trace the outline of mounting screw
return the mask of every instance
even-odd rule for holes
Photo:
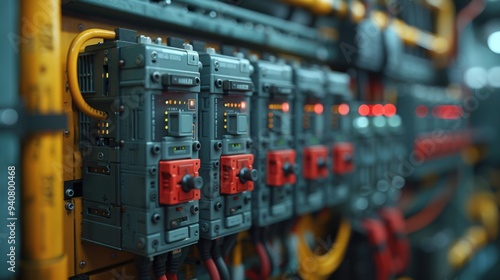
[[[193,205],[191,208],[191,213],[193,214],[197,214],[199,211],[199,206],[197,205]]]
[[[215,82],[215,86],[219,88],[222,87],[223,83],[223,82],[221,79],[217,79]]]
[[[217,159],[213,164],[214,167],[217,168],[219,167],[220,163]]]
[[[74,190],[72,189],[67,189],[65,192],[65,194],[66,196],[71,198],[72,197],[74,196]]]
[[[122,59],[121,58],[118,62],[118,66],[121,67],[125,66],[125,61]]]
[[[69,130],[64,130],[63,133],[65,137],[69,137],[70,133]]]
[[[152,222],[155,224],[159,222],[161,218],[159,214],[158,213],[154,213],[156,214],[153,214],[152,218]]]
[[[159,154],[161,150],[161,147],[158,145],[154,145],[152,148],[152,153],[155,154]]]
[[[151,78],[153,82],[159,82],[161,77],[161,76],[160,72],[156,71],[155,71],[151,74]]]
[[[85,260],[81,260],[79,264],[79,267],[83,269],[84,268],[86,267],[86,261]]]
[[[65,209],[68,211],[73,211],[74,209],[74,204],[71,202],[67,202],[65,205]]]
[[[104,159],[104,153],[100,152],[98,154],[98,159],[100,160]]]
[[[200,142],[197,142],[193,143],[193,150],[195,151],[199,151],[201,148],[201,144]]]
[[[222,149],[222,142],[218,141],[220,142],[216,142],[214,145],[215,150],[219,150]]]
[[[219,211],[222,207],[222,203],[218,202],[214,205],[214,209],[217,211]]]

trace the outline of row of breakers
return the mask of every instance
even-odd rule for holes
[[[353,170],[354,149],[351,139],[349,76],[316,67],[291,66],[281,62],[222,55],[210,48],[196,53],[188,43],[182,49],[151,42],[149,38],[136,35],[134,31],[117,29],[117,39],[90,46],[79,56],[78,75],[82,95],[89,105],[108,114],[107,120],[94,120],[82,114],[80,118],[81,147],[83,158],[83,240],[151,257],[196,243],[201,238],[212,240],[237,233],[253,226],[262,227],[345,201],[348,196],[347,188],[349,175]]]

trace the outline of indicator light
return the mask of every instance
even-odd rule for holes
[[[416,107],[415,112],[416,116],[420,118],[422,118],[426,117],[428,113],[428,109],[427,106],[421,105],[420,105]]]
[[[364,104],[363,104],[358,107],[358,111],[359,115],[364,116],[365,116],[369,115],[370,111],[370,109],[368,105]]]
[[[318,103],[319,104],[315,104],[314,107],[314,113],[318,114],[322,114],[323,112],[323,105]]]
[[[344,116],[348,114],[350,110],[349,105],[345,104],[340,104],[338,107],[338,112],[339,114]]]
[[[371,111],[374,116],[382,116],[384,113],[384,106],[380,104],[376,104],[372,106]]]
[[[396,106],[393,104],[385,104],[384,107],[384,114],[386,117],[390,117],[394,116],[397,112]]]
[[[282,103],[282,111],[286,113],[290,111],[289,110],[290,108],[288,103],[287,102],[283,102],[285,103]]]

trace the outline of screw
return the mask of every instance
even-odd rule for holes
[[[217,142],[214,144],[214,148],[217,150],[223,149],[222,148],[222,142]]]
[[[154,154],[159,154],[159,153],[161,149],[162,148],[158,145],[154,145],[152,148],[153,155]]]
[[[155,213],[152,217],[152,222],[155,224],[159,222],[161,218],[159,214],[157,213]]]
[[[216,87],[220,88],[221,86],[222,88],[223,83],[224,82],[220,79],[217,79],[215,82]]]
[[[80,268],[82,268],[82,269],[86,267],[86,262],[87,261],[83,260],[82,261],[81,260],[79,264]]]
[[[125,61],[122,59],[121,58],[118,62],[118,66],[121,67],[123,67],[125,65]]]
[[[104,154],[101,152],[99,152],[98,155],[98,159],[101,160],[104,158]]]
[[[69,137],[70,133],[69,130],[64,130],[63,133],[65,137]]]
[[[65,194],[66,196],[71,198],[72,197],[74,196],[74,190],[72,189],[67,189],[65,192]]]
[[[71,202],[67,202],[65,206],[65,209],[68,211],[73,211],[74,209],[74,204]]]

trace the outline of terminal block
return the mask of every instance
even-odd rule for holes
[[[350,87],[350,78],[348,74],[326,70],[325,72],[326,78],[326,103],[328,107],[325,111],[326,117],[326,130],[327,144],[330,150],[330,154],[332,163],[331,170],[333,174],[331,177],[332,183],[327,185],[327,199],[326,204],[329,206],[334,206],[346,201],[350,192],[350,184],[352,173],[354,170],[354,146],[352,136],[352,97]]]
[[[258,226],[267,226],[290,218],[293,214],[293,199],[294,185],[299,175],[296,153],[293,144],[292,126],[293,106],[293,72],[291,66],[279,61],[268,61],[252,58],[251,62],[254,68],[252,79],[255,85],[255,89],[252,98],[252,109],[251,113],[252,123],[252,137],[255,142],[253,152],[255,156],[255,166],[258,170],[260,175],[254,191],[252,203],[253,209],[253,225]]]
[[[293,105],[295,116],[293,126],[293,133],[295,144],[297,151],[297,161],[301,166],[300,176],[297,176],[294,195],[295,210],[297,215],[318,211],[326,205],[327,195],[331,177],[331,158],[329,155],[329,149],[327,145],[327,136],[325,131],[326,115],[325,110],[329,107],[326,102],[325,79],[324,71],[319,68],[295,66],[293,73],[294,73],[295,93]]]
[[[199,238],[199,207],[200,191],[203,181],[199,175],[200,162],[198,156],[200,145],[198,141],[198,95],[200,90],[199,55],[187,44],[184,49],[164,46],[159,39],[154,41],[144,36],[137,36],[134,31],[117,29],[117,39],[88,47],[79,57],[79,83],[84,98],[92,107],[108,112],[108,119],[101,121],[80,115],[81,147],[83,158],[83,203],[82,240],[150,257],[165,253],[197,242]]]
[[[217,54],[212,48],[208,48],[205,53],[200,53],[200,60],[204,66],[201,72],[200,119],[199,139],[202,145],[200,174],[206,180],[201,192],[200,209],[200,217],[201,237],[205,239],[214,239],[237,233],[250,228],[251,224],[251,192],[254,188],[254,182],[258,180],[258,171],[253,167],[254,159],[251,149],[253,144],[250,135],[250,95],[254,88],[250,76],[253,71],[249,61],[243,58]]]

